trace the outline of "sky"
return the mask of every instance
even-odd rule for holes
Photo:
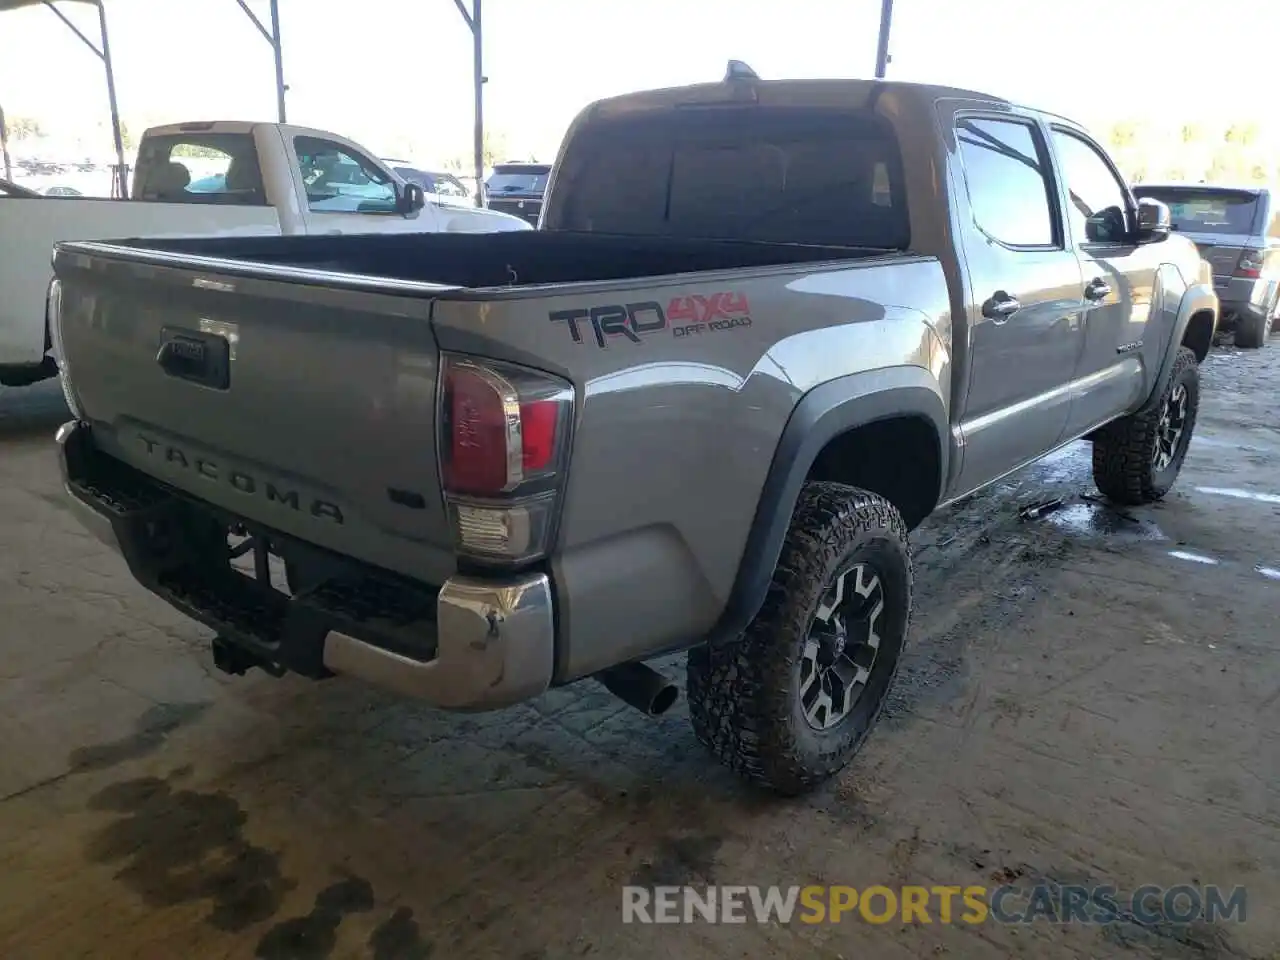
[[[1210,118],[1222,110],[1262,112],[1276,71],[1269,53],[1280,30],[1279,0],[895,0],[889,78],[949,84],[998,94],[1095,124],[1131,117]],[[483,0],[487,122],[519,156],[550,160],[569,121],[591,100],[627,91],[719,79],[729,58],[745,60],[764,78],[853,77],[873,75],[881,0]],[[452,0],[280,0],[290,121],[346,134],[383,156],[425,152],[437,158],[468,153],[472,137],[471,36]],[[205,119],[275,120],[274,68],[269,47],[233,0],[106,0],[121,113],[136,124]],[[37,115],[61,135],[106,138],[107,102],[101,64],[47,9],[37,7],[0,14],[0,102],[11,115]],[[96,39],[96,10],[65,2],[62,7]],[[1238,50],[1244,22],[1260,41],[1255,56]],[[1225,52],[1208,29],[1215,22],[1227,23]],[[266,21],[268,0],[246,0]]]

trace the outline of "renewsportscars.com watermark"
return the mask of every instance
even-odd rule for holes
[[[1041,883],[1024,886],[870,886],[860,889],[849,886],[626,886],[622,888],[622,918],[624,923],[669,924],[695,923],[828,924],[854,920],[868,923],[1025,924],[1040,922],[1103,925],[1120,922],[1141,924],[1246,921],[1248,891],[1243,887],[1145,885],[1122,897],[1117,887]]]

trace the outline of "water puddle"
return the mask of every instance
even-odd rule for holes
[[[1061,482],[1089,478],[1092,468],[1091,450],[1087,444],[1077,442],[1069,445],[1041,459],[1027,469],[1026,474],[1045,482]]]
[[[1069,504],[1043,517],[1045,521],[1072,535],[1094,539],[1106,538],[1133,541],[1156,542],[1167,540],[1166,536],[1154,522],[1136,516],[1129,512],[1088,500]]]
[[[1271,580],[1280,581],[1280,569],[1260,564],[1254,566],[1254,571]]]

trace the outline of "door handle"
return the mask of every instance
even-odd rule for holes
[[[1111,294],[1112,290],[1111,286],[1106,282],[1100,278],[1096,278],[1087,284],[1084,291],[1084,295],[1086,299],[1094,301],[1100,301],[1105,299]]]
[[[1001,289],[994,294],[982,304],[982,312],[983,316],[997,323],[1003,323],[1021,309],[1021,304],[1016,298]]]

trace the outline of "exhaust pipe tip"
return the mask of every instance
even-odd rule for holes
[[[596,678],[603,686],[620,699],[649,716],[655,717],[664,714],[678,699],[679,691],[676,685],[644,663],[635,662],[615,666],[597,674]]]

